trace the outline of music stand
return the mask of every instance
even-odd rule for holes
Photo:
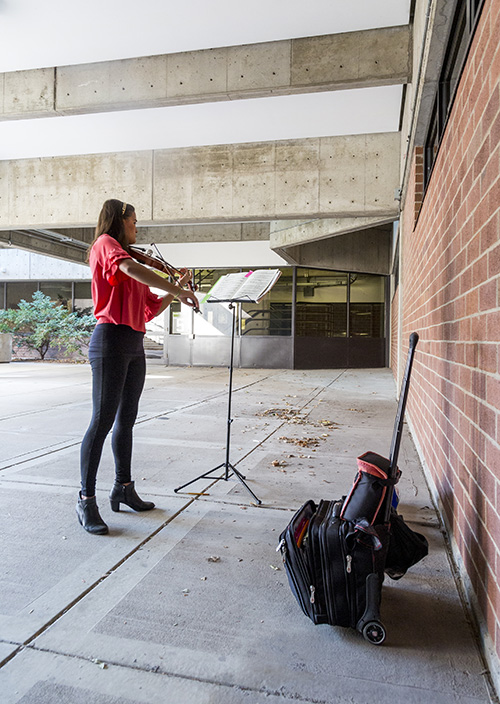
[[[177,487],[174,491],[176,493],[187,486],[203,478],[209,478],[211,474],[224,467],[225,470],[223,476],[217,478],[227,481],[233,473],[255,500],[257,504],[261,504],[261,501],[244,481],[246,477],[239,472],[229,461],[230,451],[230,443],[231,425],[233,421],[231,417],[232,391],[232,384],[234,351],[235,321],[236,305],[231,301],[228,308],[232,310],[232,326],[230,356],[229,375],[228,407],[227,418],[226,453],[224,462],[198,476],[181,486]]]
[[[236,311],[236,303],[249,301],[258,302],[269,291],[281,274],[280,270],[266,270],[258,272],[250,272],[246,274],[239,274],[226,275],[221,278],[205,299],[206,302],[227,302],[229,308],[232,312],[232,323],[229,374],[228,408],[227,417],[226,453],[224,462],[198,476],[181,486],[174,489],[175,493],[195,482],[204,478],[209,478],[212,473],[224,468],[224,474],[216,479],[228,480],[233,474],[260,506],[261,501],[244,481],[246,477],[239,472],[229,461],[231,425],[233,421],[231,417],[233,365],[234,357],[234,346]]]

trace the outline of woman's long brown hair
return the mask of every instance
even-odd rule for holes
[[[116,239],[123,249],[127,250],[128,245],[126,240],[123,220],[133,214],[135,210],[134,206],[117,199],[110,199],[105,201],[100,212],[94,238],[88,249],[87,259],[94,244],[99,236],[105,233]]]

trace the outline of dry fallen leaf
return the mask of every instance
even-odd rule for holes
[[[279,439],[287,443],[295,444],[301,447],[310,447],[319,445],[319,438],[311,438],[307,437],[301,438],[294,438],[283,436],[282,435]]]

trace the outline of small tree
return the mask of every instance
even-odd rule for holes
[[[96,323],[95,318],[90,315],[79,315],[69,312],[65,307],[55,303],[40,291],[33,293],[32,303],[22,299],[16,309],[0,310],[0,332],[13,333],[14,344],[19,347],[24,345],[38,352],[43,361],[49,348],[54,345],[62,346],[70,353],[80,350],[82,344],[90,335]]]

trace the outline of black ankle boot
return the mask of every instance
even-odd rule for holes
[[[126,485],[115,482],[110,494],[110,499],[111,509],[117,513],[120,509],[120,503],[124,503],[135,511],[145,511],[153,509],[155,506],[154,502],[144,501],[138,496],[135,490],[134,481]]]
[[[90,533],[97,534],[108,534],[108,527],[100,516],[95,497],[84,499],[81,498],[81,493],[79,493],[79,497],[76,509],[78,519],[83,528]]]

